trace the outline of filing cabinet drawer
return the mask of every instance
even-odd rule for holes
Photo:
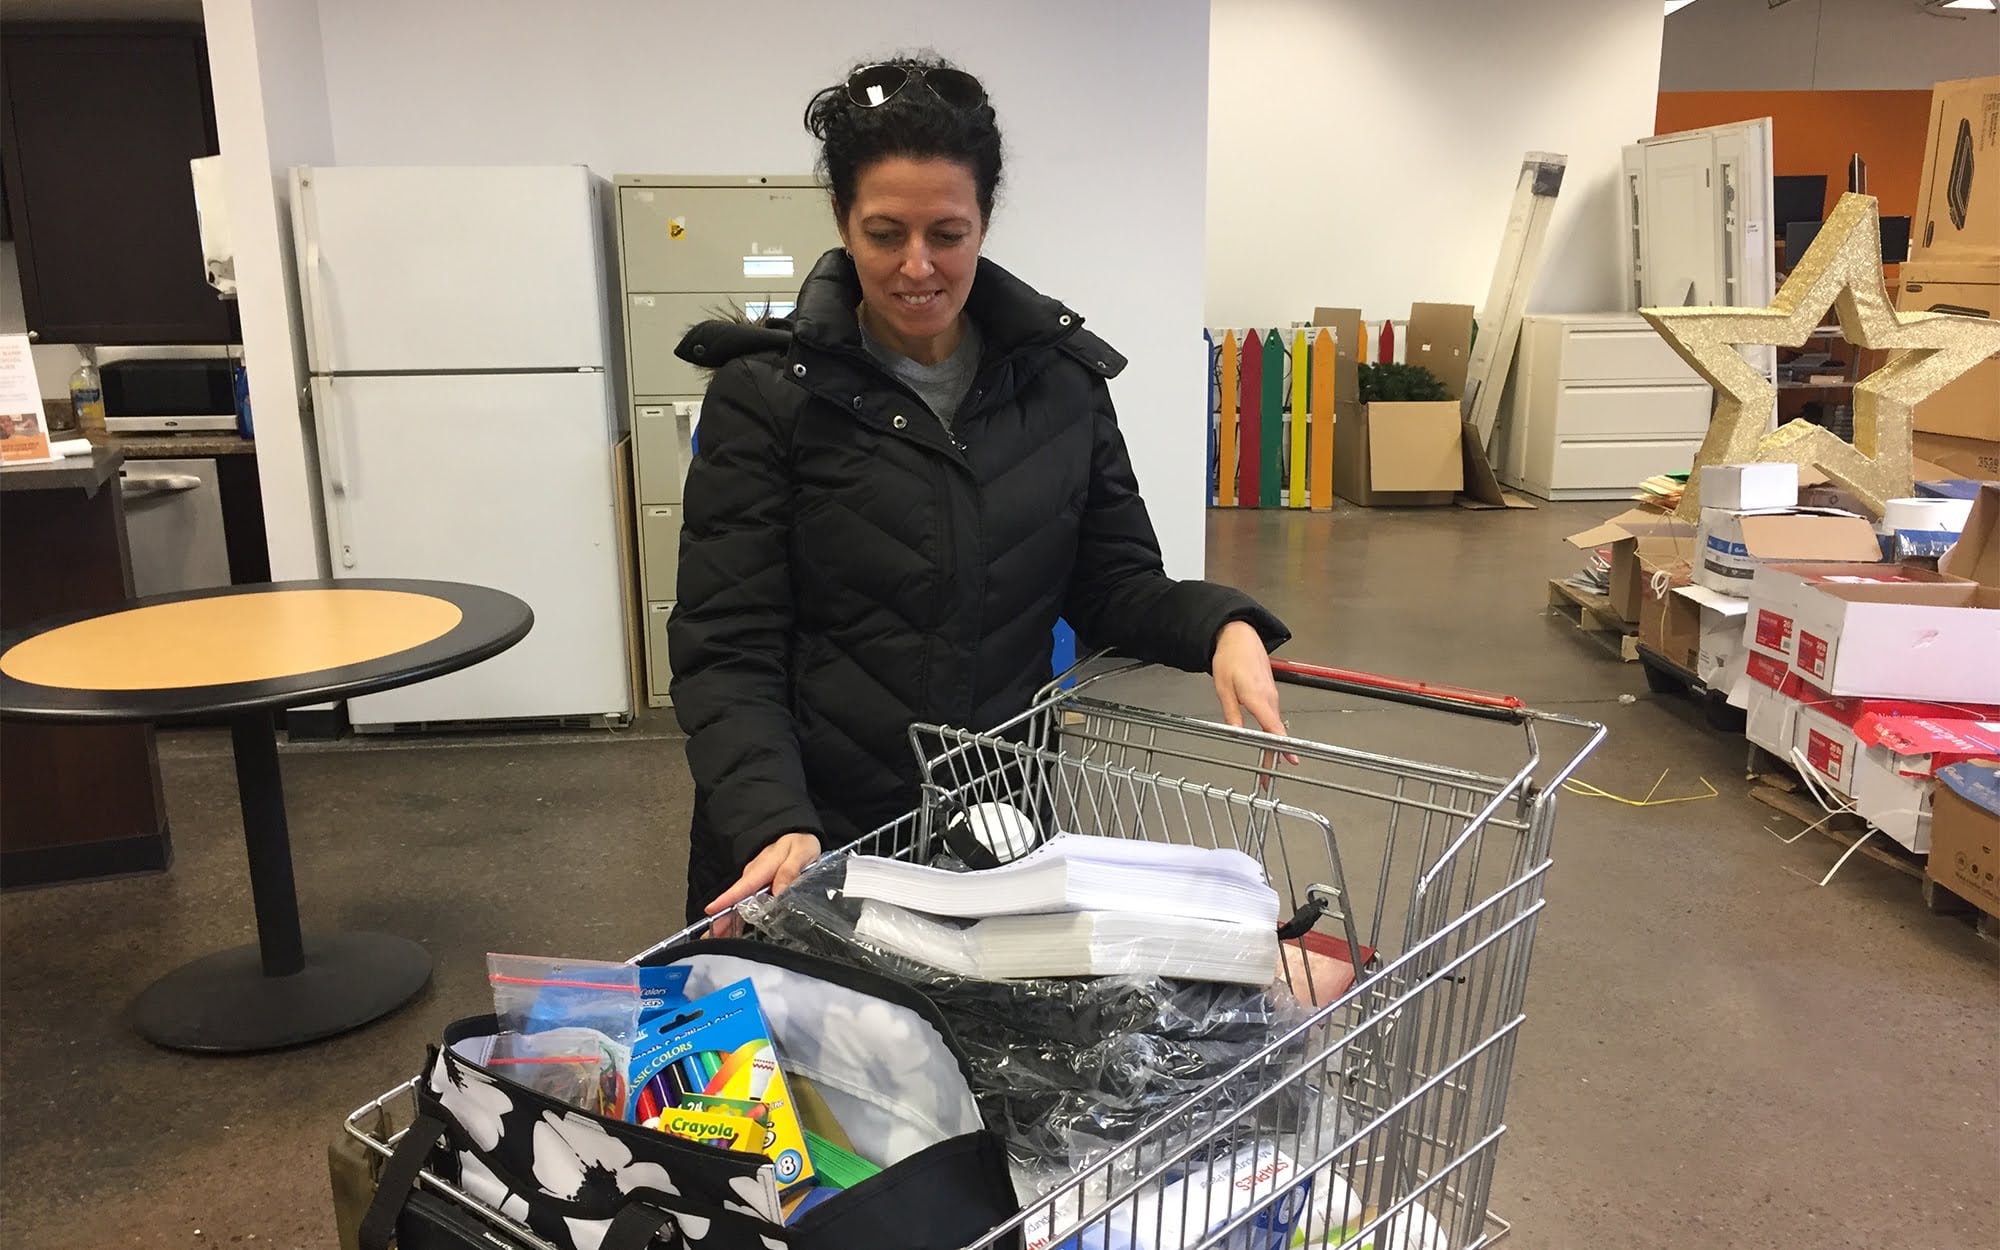
[[[648,603],[646,614],[646,641],[648,686],[651,696],[663,699],[669,695],[671,679],[667,634],[667,629],[674,603],[670,602]]]
[[[680,504],[689,460],[695,403],[639,404],[634,410],[633,437],[638,477],[638,503],[643,504]]]
[[[678,562],[683,510],[679,505],[647,505],[642,508],[640,533],[645,595],[650,601],[677,597]]]

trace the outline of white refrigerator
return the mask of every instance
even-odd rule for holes
[[[302,167],[292,170],[292,212],[332,569],[335,578],[427,578],[475,583],[508,591],[529,603],[536,619],[528,638],[502,655],[453,675],[349,701],[349,719],[361,731],[469,721],[625,718],[631,711],[614,493],[616,418],[605,260],[595,178],[583,167]]]

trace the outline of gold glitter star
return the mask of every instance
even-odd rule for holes
[[[1699,520],[1699,471],[1706,465],[1775,462],[1813,465],[1854,493],[1879,517],[1886,500],[1911,493],[1913,409],[1927,397],[2000,350],[2000,321],[1928,312],[1898,312],[1891,306],[1882,272],[1877,202],[1869,196],[1845,193],[1768,308],[1688,307],[1639,310],[1674,350],[1714,387],[1719,400],[1677,514],[1687,521]],[[1776,388],[1734,349],[1738,344],[1802,347],[1829,307],[1849,344],[1892,352],[1885,364],[1853,387],[1853,443],[1799,419],[1766,434],[1777,403]]]

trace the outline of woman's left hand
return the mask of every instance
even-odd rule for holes
[[[1232,727],[1244,727],[1246,713],[1263,732],[1284,736],[1288,732],[1280,715],[1278,693],[1269,655],[1257,630],[1246,621],[1232,621],[1218,633],[1210,667],[1224,721]],[[1297,757],[1287,753],[1286,761],[1297,765]]]

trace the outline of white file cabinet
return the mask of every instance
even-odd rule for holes
[[[1689,469],[1708,427],[1712,389],[1635,313],[1535,315],[1524,319],[1499,472],[1505,484],[1547,500],[1619,499],[1632,495],[1640,482],[1656,474]]]

